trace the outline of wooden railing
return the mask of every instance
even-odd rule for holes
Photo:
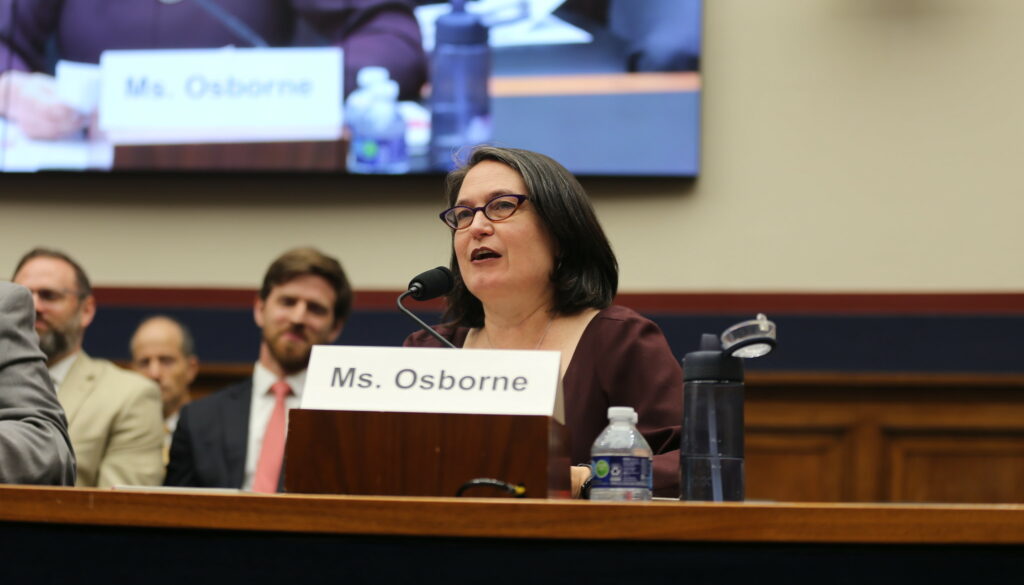
[[[746,401],[746,448],[747,498],[757,500],[815,502],[898,502],[1003,503],[1024,502],[1024,375],[811,373],[748,373]],[[251,364],[204,365],[193,391],[199,396],[251,375]]]

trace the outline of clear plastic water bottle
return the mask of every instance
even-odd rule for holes
[[[374,97],[371,89],[378,84],[387,82],[390,78],[390,74],[386,68],[378,66],[368,66],[360,69],[357,74],[356,81],[356,87],[349,95],[345,102],[345,125],[351,133],[354,120],[361,119],[372,104]]]
[[[445,171],[452,170],[457,163],[454,157],[462,149],[489,142],[492,136],[492,126],[488,85],[491,71],[491,56],[489,44],[489,31],[478,16],[465,11],[465,0],[451,0],[452,11],[441,16],[436,20],[435,45],[431,61],[431,135],[430,162],[433,169]]]
[[[351,120],[352,133],[348,156],[348,171],[355,173],[399,174],[409,172],[409,161],[405,139],[405,123],[398,108],[397,101],[399,89],[397,82],[393,80],[385,80],[368,88],[371,99],[363,112]]]
[[[593,477],[590,489],[590,500],[621,501],[650,500],[652,496],[653,480],[653,461],[651,448],[635,426],[638,419],[636,412],[630,407],[609,407],[608,412],[609,424],[595,441],[591,452]]]

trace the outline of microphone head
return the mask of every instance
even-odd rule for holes
[[[418,275],[411,280],[408,286],[408,290],[413,290],[411,296],[415,299],[420,301],[429,300],[443,295],[451,291],[454,285],[453,275],[449,269],[442,266],[424,272]]]

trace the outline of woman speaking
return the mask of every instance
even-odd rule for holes
[[[465,165],[447,175],[446,192],[449,208],[439,215],[452,232],[451,267],[456,285],[447,297],[446,324],[437,330],[457,347],[487,349],[559,350],[571,460],[574,464],[590,462],[590,446],[606,425],[608,406],[632,406],[640,416],[637,426],[654,452],[654,495],[678,497],[679,434],[682,412],[682,371],[657,325],[630,309],[612,304],[618,285],[617,262],[583,187],[570,172],[549,157],[529,151],[486,146],[475,149]],[[439,347],[440,343],[423,331],[408,336],[405,346]],[[576,488],[589,472],[584,468],[573,468],[573,483]]]

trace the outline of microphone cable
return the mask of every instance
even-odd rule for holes
[[[254,47],[264,48],[269,46],[266,41],[240,19],[223,8],[212,0],[194,0],[192,1],[217,20],[223,24],[237,36],[248,42]]]
[[[411,280],[406,291],[399,296],[396,302],[398,309],[413,320],[425,331],[441,343],[443,347],[456,348],[454,344],[428,325],[403,305],[403,301],[406,297],[411,296],[418,301],[429,300],[448,293],[452,289],[454,282],[451,272],[448,268],[440,266],[417,275]]]
[[[526,487],[522,484],[514,484],[497,479],[491,478],[476,478],[466,482],[460,486],[456,493],[455,497],[462,497],[467,490],[479,487],[486,487],[497,488],[517,498],[525,498],[527,492]]]
[[[193,0],[191,1],[204,11],[216,21],[224,26],[238,38],[254,47],[263,48],[269,47],[268,43],[250,27],[239,18],[212,0]],[[179,3],[183,0],[157,0],[162,4],[169,6]]]
[[[397,306],[400,311],[412,319],[425,331],[441,343],[443,347],[457,349],[453,343],[444,337],[403,305],[402,302],[407,296],[414,295],[415,289],[410,289],[399,296],[397,300]]]

